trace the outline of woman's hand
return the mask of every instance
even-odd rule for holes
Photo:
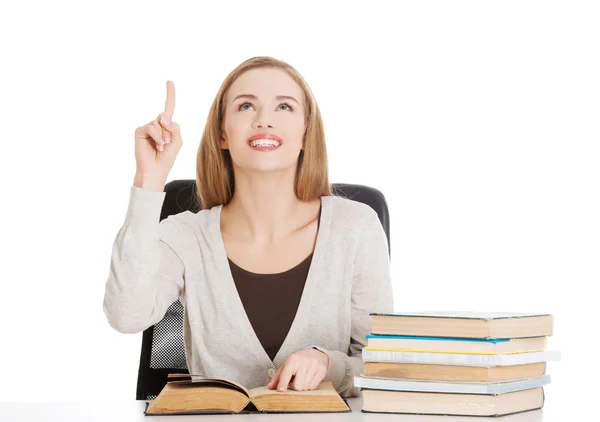
[[[267,386],[270,389],[278,388],[278,391],[286,391],[288,387],[293,390],[299,391],[314,390],[324,378],[327,372],[329,361],[328,355],[316,349],[311,348],[299,351],[289,356],[281,367],[277,371]]]
[[[172,81],[167,81],[167,95],[165,105],[165,111],[160,113],[156,119],[143,126],[138,127],[135,131],[135,145],[136,175],[133,184],[138,187],[148,187],[161,192],[178,153],[182,146],[182,140],[179,125],[172,121],[175,105],[175,88]]]

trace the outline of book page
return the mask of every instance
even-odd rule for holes
[[[311,395],[320,395],[318,396],[327,395],[331,395],[335,396],[339,394],[337,392],[333,387],[332,383],[329,381],[325,381],[320,384],[315,390],[305,391],[299,391],[293,390],[288,388],[285,392],[280,392],[276,389],[271,390],[264,386],[259,387],[249,390],[249,397],[251,398],[263,395],[285,394],[290,395],[304,395],[302,396]]]
[[[213,378],[207,377],[203,375],[177,374],[169,374],[168,379],[173,379],[168,381],[169,384],[217,384],[237,390],[249,397],[249,391],[242,385],[233,381],[220,378]],[[182,378],[184,377],[191,378],[191,380],[175,380],[178,378]]]

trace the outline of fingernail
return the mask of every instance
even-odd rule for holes
[[[169,123],[166,119],[162,118],[161,119],[162,124],[166,126],[170,124]]]
[[[164,146],[162,145],[158,145],[157,149],[160,151],[164,151]]]

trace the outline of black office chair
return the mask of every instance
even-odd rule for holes
[[[137,400],[153,400],[166,384],[168,374],[173,372],[188,373],[183,335],[183,306],[178,299],[168,309],[163,319],[153,326],[145,330],[143,335],[136,395]],[[196,189],[196,180],[177,180],[167,183],[165,187],[166,196],[163,205],[160,217],[161,222],[166,217],[189,210],[193,212],[199,211]],[[354,184],[332,184],[333,195],[342,196],[369,205],[376,211],[386,234],[389,248],[390,243],[388,207],[384,195],[377,189],[366,186]],[[390,247],[387,253],[391,253]]]

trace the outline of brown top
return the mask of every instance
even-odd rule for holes
[[[228,259],[232,275],[239,295],[251,324],[264,349],[273,361],[289,331],[297,311],[312,260],[312,253],[295,267],[281,273],[261,274],[250,272],[236,265],[232,260]],[[320,225],[320,209],[318,225]]]
[[[290,328],[297,311],[312,258],[312,254],[301,263],[295,267],[284,272],[273,274],[258,274],[250,272],[238,266],[231,259],[229,262],[235,284],[249,320],[258,338],[272,361],[274,359]]]

